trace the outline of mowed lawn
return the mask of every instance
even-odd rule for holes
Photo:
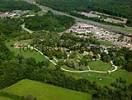
[[[37,98],[37,100],[91,100],[91,96],[89,94],[75,91],[59,87],[58,87],[51,85],[47,84],[34,81],[26,79],[21,81],[20,81],[17,83],[9,87],[4,89],[3,91],[5,91],[5,92],[21,96],[24,96],[31,95]]]
[[[112,67],[110,63],[106,63],[100,60],[96,60],[98,61],[92,61],[88,63],[88,64],[91,69],[92,70],[103,71],[107,71],[112,69]]]

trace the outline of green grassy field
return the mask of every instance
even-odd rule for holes
[[[98,61],[92,61],[88,63],[91,69],[91,70],[104,71],[110,70],[112,68],[110,63],[106,63],[100,60],[96,60]]]
[[[0,96],[0,100],[12,100],[12,99],[5,97]]]
[[[112,42],[109,41],[99,40],[100,44],[106,46],[113,46]]]
[[[36,62],[46,61],[47,63],[47,59],[42,55],[36,51],[34,50],[25,50],[25,51],[18,49],[20,48],[15,48],[10,45],[13,45],[16,41],[15,40],[13,41],[6,42],[7,47],[16,55],[14,56],[20,55],[24,57],[25,58],[33,58],[37,61]],[[55,68],[54,64],[50,63],[49,62],[49,67],[50,69],[54,69]]]
[[[75,91],[59,87],[58,87],[51,85],[38,82],[30,80],[24,79],[26,80],[23,80],[7,88],[6,88],[3,90],[2,91],[13,94],[21,96],[24,96],[31,95],[37,98],[37,100],[91,100],[91,96],[88,94]]]
[[[92,72],[86,73],[73,73],[65,72],[66,75],[69,75],[76,78],[77,79],[79,79],[84,78],[89,80],[93,82],[93,81],[100,85],[104,86],[105,85],[109,85],[117,79],[115,78],[120,78],[120,77],[125,80],[127,80],[125,81],[129,84],[132,84],[131,75],[132,77],[132,72],[128,72],[124,70],[120,69],[119,70],[114,72],[110,74],[105,74],[91,73]],[[100,80],[101,79],[103,80]]]
[[[13,44],[17,41],[9,41],[11,42],[6,42],[7,47],[13,52],[14,52],[15,55],[18,56],[16,55],[21,55],[25,57],[26,58],[30,58],[30,57],[34,58],[37,62],[40,62],[46,60],[44,57],[45,56],[43,56],[39,53],[33,50],[31,51],[32,50],[28,50],[24,51],[19,49],[20,48],[15,48],[10,45],[15,45]]]

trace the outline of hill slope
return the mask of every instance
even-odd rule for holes
[[[12,86],[5,89],[3,91],[8,93],[17,95],[22,96],[32,95],[33,96],[37,98],[37,100],[90,100],[90,95],[83,93],[71,90],[70,90],[63,88],[58,87],[46,84],[34,81],[25,79],[26,80],[23,80],[13,85]]]

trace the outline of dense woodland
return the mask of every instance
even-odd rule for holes
[[[129,20],[127,24],[130,26],[132,26],[132,12],[131,14],[132,8],[132,1],[130,0],[35,0],[39,3],[53,8],[59,10],[67,12],[78,11],[88,11],[93,10],[98,11],[104,13],[110,14],[115,16],[119,16],[128,18]]]
[[[43,30],[55,32],[61,32],[67,29],[72,26],[75,22],[74,19],[70,18],[70,17],[55,15],[51,12],[50,11],[45,15],[41,16],[37,16],[26,18],[25,21],[26,27],[34,31],[41,30]]]
[[[0,12],[8,11],[17,10],[34,10],[36,11],[41,10],[39,8],[34,5],[28,3],[24,1],[18,0],[0,0]]]
[[[110,49],[109,51],[111,53],[109,54],[110,58],[114,61],[113,63],[118,66],[124,66],[122,67],[128,71],[132,72],[132,50],[130,50],[126,48],[123,48],[118,50],[114,49]]]
[[[44,15],[42,16],[37,16],[26,18],[4,18],[0,19],[0,35],[9,36],[13,36],[18,35],[20,34],[22,30],[21,26],[24,22],[26,25],[26,27],[34,31],[43,30],[53,32],[61,32],[67,29],[72,26],[75,22],[74,19],[73,19],[69,17],[63,16],[55,15],[54,16],[52,12],[49,12]]]
[[[7,36],[12,35],[12,33],[16,32],[20,32],[21,28],[20,25],[22,24],[22,20],[18,19],[20,18],[16,19],[12,18],[13,19],[7,18],[3,18],[5,19],[0,19],[0,34],[5,35],[9,35]]]

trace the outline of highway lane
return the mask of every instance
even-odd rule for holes
[[[53,12],[55,14],[59,15],[63,15],[74,18],[76,21],[83,22],[85,23],[94,25],[100,27],[113,31],[118,32],[121,34],[125,35],[132,36],[132,27],[129,27],[125,26],[127,27],[123,27],[108,25],[104,24],[90,20],[86,19],[79,18],[75,16],[73,16],[67,13],[55,10],[49,7],[44,6],[36,3],[36,2],[33,1],[35,0],[23,0],[26,1],[29,3],[33,4],[37,6],[43,11],[45,12],[45,10],[49,11],[49,10]]]

